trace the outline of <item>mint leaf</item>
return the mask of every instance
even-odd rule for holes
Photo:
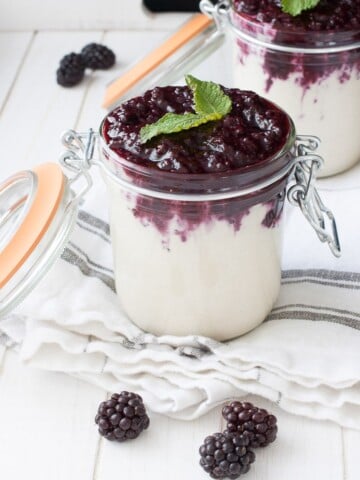
[[[231,100],[222,90],[221,87],[213,82],[206,82],[197,79],[191,75],[187,75],[185,78],[187,84],[193,92],[194,100],[194,108],[197,114],[211,114],[215,113],[225,117],[231,110],[232,105]]]
[[[287,13],[288,13],[293,16],[295,16],[299,15],[302,11],[310,9],[314,7],[318,4],[320,0],[281,0],[282,10]]]
[[[181,114],[167,113],[156,122],[152,124],[146,125],[140,130],[140,138],[142,143],[145,143],[151,139],[161,134],[168,134],[175,133],[197,127],[207,122],[217,120],[221,118],[221,115],[215,113],[206,115],[189,113]]]
[[[230,112],[232,107],[231,99],[222,90],[220,86],[212,82],[201,81],[190,75],[186,75],[186,80],[187,84],[193,93],[194,101],[194,109],[196,113],[187,113],[181,114],[167,113],[156,122],[152,124],[145,125],[140,131],[140,138],[142,143],[145,143],[151,139],[161,134],[168,134],[175,133],[197,127],[211,121],[219,120]]]

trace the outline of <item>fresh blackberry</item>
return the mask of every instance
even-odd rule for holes
[[[124,391],[119,394],[113,394],[109,400],[103,402],[99,405],[98,412],[95,418],[95,422],[98,426],[99,433],[107,439],[121,442],[138,437],[142,431],[148,428],[150,422],[145,409],[142,398],[138,394]]]
[[[85,69],[85,64],[83,59],[81,55],[75,53],[71,53],[61,58],[60,65],[56,73],[57,79],[57,83],[62,86],[68,87],[73,86],[81,82],[83,78]]]
[[[107,69],[113,66],[115,62],[115,55],[112,50],[105,46],[100,44],[94,43],[90,43],[84,47],[81,51],[81,55],[82,55],[87,68],[96,69]]]
[[[227,432],[236,432],[248,435],[250,442],[250,447],[254,448],[266,446],[275,440],[277,432],[277,420],[275,416],[268,413],[265,409],[261,409],[248,402],[233,401],[232,403],[223,407],[222,414],[227,423]]]
[[[213,478],[218,479],[227,478],[234,479],[248,472],[251,464],[255,461],[255,455],[253,451],[249,449],[249,439],[247,435],[229,432],[216,433],[205,438],[204,442],[200,447],[199,452],[201,457],[200,464],[205,471]]]

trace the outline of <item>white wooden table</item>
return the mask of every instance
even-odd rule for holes
[[[21,364],[15,352],[7,350],[0,371],[0,478],[6,480],[19,480],[25,478],[40,480],[111,480],[115,478],[176,480],[209,478],[198,465],[198,448],[205,436],[221,429],[220,408],[194,422],[179,422],[152,413],[150,429],[135,441],[124,444],[113,444],[100,438],[94,424],[94,418],[98,404],[108,396],[106,392],[68,376],[34,370]],[[105,84],[118,74],[147,49],[156,44],[164,35],[152,22],[151,30],[113,31],[0,31],[0,140],[1,144],[0,177],[4,178],[17,170],[47,161],[56,161],[61,149],[59,139],[59,134],[67,128],[84,129],[98,126],[105,112],[100,108]],[[277,442],[258,452],[256,464],[245,478],[253,480],[360,480],[360,432],[343,429],[336,425],[293,416],[259,398],[252,398],[256,403],[269,409],[278,416],[279,434]],[[118,62],[117,67],[109,71],[90,73],[82,84],[72,89],[64,89],[56,85],[54,75],[59,59],[66,53],[80,50],[87,42],[102,41],[116,51]],[[228,74],[225,49],[194,72],[200,76],[227,83]],[[164,29],[163,18],[159,26]]]

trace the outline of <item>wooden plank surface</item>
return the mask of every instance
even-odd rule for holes
[[[94,465],[98,438],[94,426],[93,420],[97,405],[105,395],[101,390],[66,375],[43,372],[23,366],[15,353],[8,350],[0,373],[0,460],[1,478],[9,480],[19,480],[25,478],[40,480],[89,480],[93,478]]]
[[[48,161],[57,161],[59,153],[59,137],[64,128],[72,128],[75,124],[78,112],[81,107],[90,77],[86,78],[82,84],[71,89],[62,88],[56,84],[55,74],[59,61],[64,55],[73,51],[78,51],[87,43],[101,40],[102,32],[77,32],[64,34],[59,32],[46,32],[37,34],[16,81],[13,87],[11,96],[8,100],[0,118],[0,139],[5,151],[5,157],[8,161],[1,164],[2,176],[11,174],[15,168],[20,169],[25,168]]]
[[[12,87],[16,81],[18,72],[22,64],[27,51],[30,46],[33,33],[31,32],[22,32],[16,33],[12,32],[4,33],[0,33],[0,66],[1,64],[0,73],[0,112],[1,112],[11,91]]]
[[[340,427],[329,422],[318,422],[302,417],[295,416],[287,413],[270,403],[260,399],[253,402],[262,405],[277,416],[278,420],[279,430],[277,441],[265,449],[258,450],[253,476],[248,475],[248,480],[274,479],[279,480],[299,479],[308,480],[333,480],[344,479],[344,468],[341,445],[341,431]]]
[[[343,452],[344,464],[344,480],[360,480],[360,431],[356,431],[348,429],[342,429]]]
[[[0,30],[55,30],[64,29],[68,30],[85,29],[98,29],[105,30],[118,29],[167,30],[175,28],[187,18],[188,14],[168,14],[154,15],[144,9],[142,5],[142,0],[63,0],[59,2],[55,0],[33,0],[29,1],[19,0],[6,1],[0,0]],[[126,51],[127,45],[122,45]]]

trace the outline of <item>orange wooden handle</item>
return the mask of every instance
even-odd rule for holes
[[[103,104],[104,108],[108,108],[113,104],[127,91],[180,48],[208,27],[213,22],[210,18],[203,14],[195,14],[189,21],[162,44],[149,54],[122,76],[113,82],[106,90]]]

